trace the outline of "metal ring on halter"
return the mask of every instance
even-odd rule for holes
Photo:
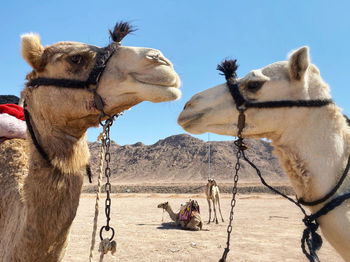
[[[108,121],[110,119],[114,120],[112,119],[114,118],[110,115],[106,113],[102,110],[100,116],[99,115],[99,120],[98,120],[101,126],[104,127],[106,125],[106,121],[104,125],[102,122],[103,121],[102,118],[106,116],[109,117],[105,120]]]
[[[100,238],[102,242],[103,239],[103,235],[102,235],[104,228],[107,232],[108,231],[111,230],[112,232],[112,236],[108,239],[111,241],[113,240],[115,233],[114,228],[112,227],[108,227],[108,229],[107,231],[107,226],[102,226],[100,230]]]

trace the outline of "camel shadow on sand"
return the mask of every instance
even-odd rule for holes
[[[170,222],[165,222],[167,223],[162,223],[161,225],[157,227],[157,229],[166,230],[185,230],[179,225],[174,224],[176,223]]]
[[[174,224],[176,223],[170,222],[165,222],[167,223],[162,223],[161,225],[157,227],[157,229],[164,230],[179,230],[194,231],[195,233],[195,230],[192,230],[187,228],[183,228],[179,225]],[[207,229],[203,229],[200,231],[210,231]]]

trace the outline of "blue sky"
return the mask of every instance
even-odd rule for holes
[[[119,144],[131,144],[140,141],[146,144],[152,144],[165,137],[185,132],[176,124],[177,116],[181,111],[185,102],[195,93],[224,82],[223,77],[217,74],[216,65],[225,58],[237,58],[239,64],[238,75],[243,76],[252,69],[259,68],[276,61],[285,60],[290,51],[304,45],[310,46],[312,62],[318,66],[325,81],[329,83],[333,98],[346,114],[350,114],[349,93],[350,85],[347,79],[350,75],[350,2],[345,0],[332,1],[312,0],[277,1],[273,0],[239,1],[203,0],[199,1],[177,0],[148,0],[108,1],[72,0],[49,1],[45,0],[23,1],[3,1],[0,11],[0,73],[1,83],[0,94],[12,94],[19,95],[24,83],[24,77],[31,69],[20,56],[20,35],[27,32],[36,32],[40,34],[44,45],[49,45],[58,41],[69,40],[104,46],[109,42],[107,29],[113,27],[116,22],[122,20],[131,21],[139,30],[124,39],[123,44],[131,46],[142,46],[160,49],[173,63],[183,82],[182,87],[183,96],[180,100],[168,103],[153,104],[148,102],[143,102],[125,113],[113,126],[110,136]],[[88,141],[95,141],[100,130],[96,128],[88,130]],[[211,140],[226,140],[231,138],[223,136],[211,135]],[[207,141],[207,134],[196,136]]]

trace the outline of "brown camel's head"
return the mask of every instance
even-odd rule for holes
[[[169,204],[168,202],[163,202],[165,203],[161,203],[158,205],[158,209],[159,208],[167,209]]]
[[[150,101],[156,103],[178,99],[182,92],[179,90],[180,80],[173,67],[172,63],[158,50],[150,48],[119,46],[108,61],[98,84],[97,92],[102,98],[104,105],[103,109],[107,114],[112,115],[123,111],[143,101]],[[59,42],[50,46],[42,46],[39,35],[31,33],[22,36],[22,56],[34,70],[26,76],[28,80],[40,78],[62,79],[86,81],[96,62],[97,58],[106,49],[95,46],[76,42]],[[77,136],[89,127],[97,125],[100,113],[94,104],[93,93],[85,89],[78,89],[54,86],[48,84],[33,88],[27,87],[22,94],[30,110],[57,127],[75,130]]]

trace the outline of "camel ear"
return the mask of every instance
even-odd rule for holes
[[[42,71],[43,69],[42,57],[44,50],[44,48],[41,44],[40,40],[40,36],[38,34],[30,33],[29,34],[25,34],[21,36],[21,50],[22,56],[26,61],[34,70],[38,71]]]
[[[303,80],[306,71],[309,66],[310,62],[309,55],[309,47],[305,46],[293,52],[292,53],[289,58],[289,73],[292,80]]]

